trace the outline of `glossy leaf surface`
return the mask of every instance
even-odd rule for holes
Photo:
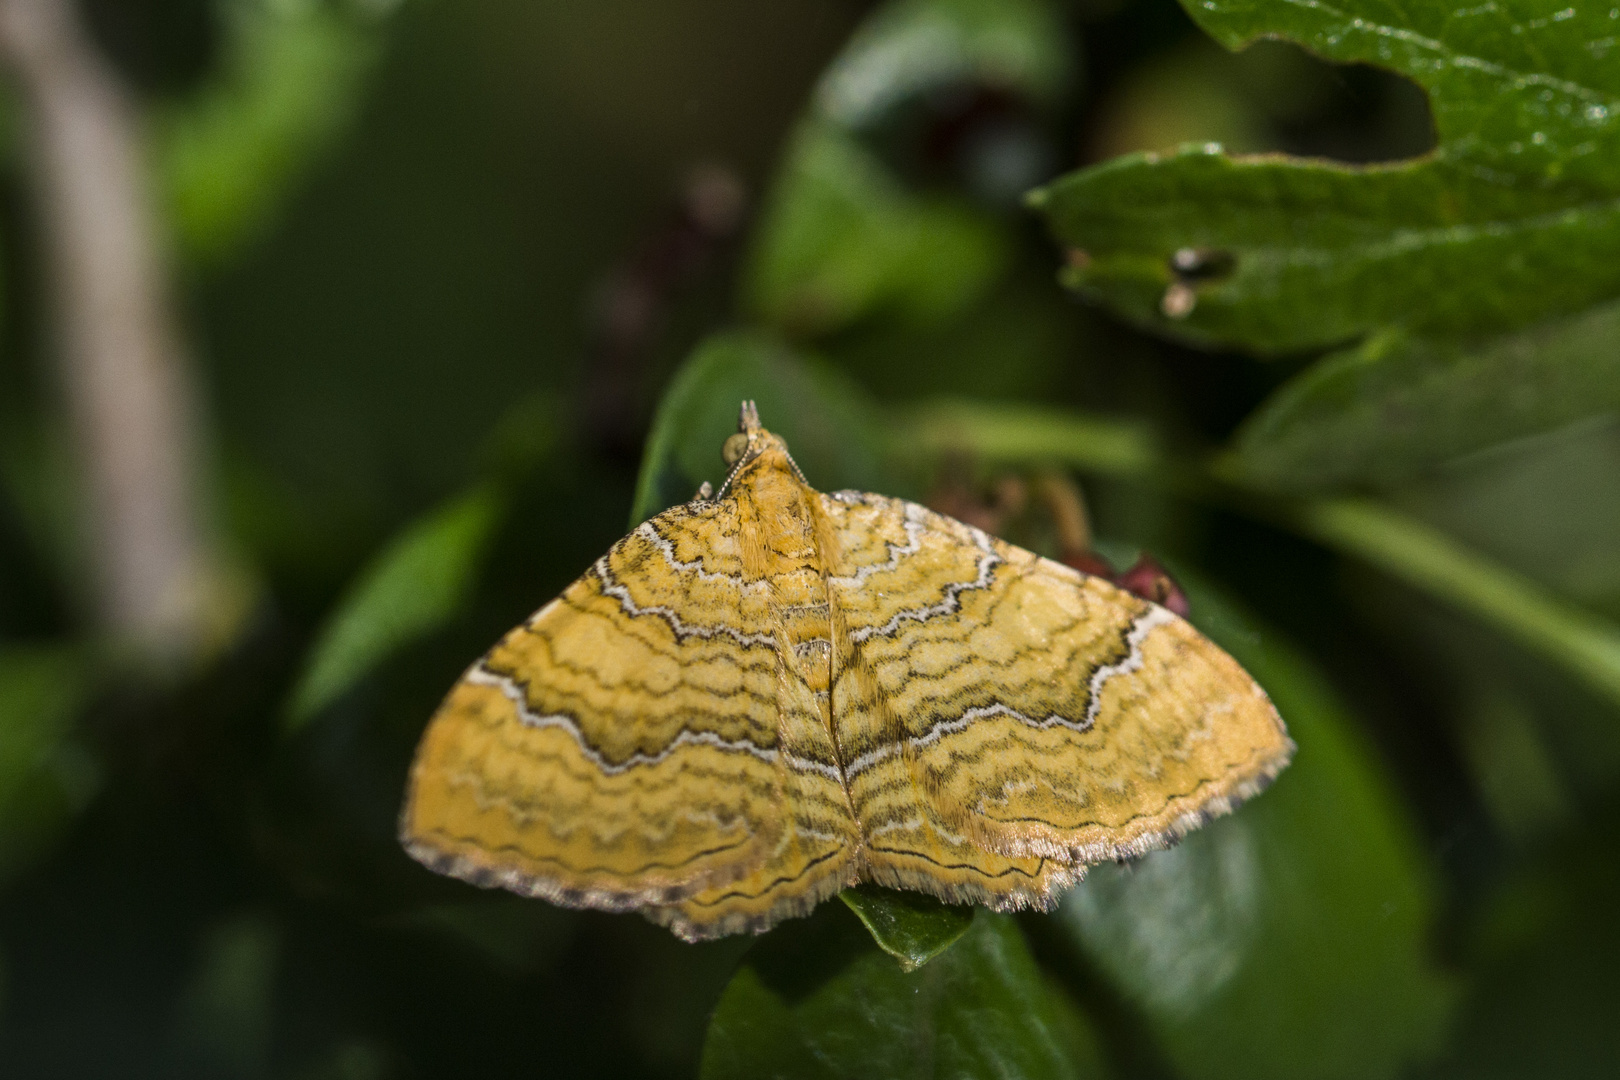
[[[964,938],[943,955],[910,973],[875,946],[852,914],[835,904],[822,907],[810,920],[786,924],[753,948],[721,997],[708,1031],[700,1074],[703,1080],[875,1077],[898,1080],[944,1077],[1082,1078],[1104,1075],[1084,1019],[1047,985],[1013,919],[978,909]]]
[[[1414,338],[1397,331],[1377,334],[1355,348],[1331,355],[1288,383],[1245,421],[1236,441],[1234,463],[1251,482],[1280,490],[1306,490],[1358,482],[1389,483],[1407,479],[1427,466],[1510,439],[1552,429],[1577,418],[1620,409],[1620,306],[1610,303],[1578,315],[1477,342]]]
[[[1181,1074],[1194,1080],[1388,1076],[1434,1050],[1455,994],[1430,952],[1429,932],[1436,905],[1431,872],[1418,853],[1411,823],[1343,705],[1319,673],[1279,635],[1246,619],[1212,592],[1178,573],[1191,599],[1193,621],[1241,662],[1271,694],[1299,747],[1295,760],[1270,790],[1167,850],[1124,867],[1102,866],[1070,894],[1058,916],[1114,984],[1141,1008]]]
[[[905,970],[913,970],[938,956],[958,941],[972,924],[972,907],[947,905],[920,893],[897,891],[870,885],[862,885],[842,892],[839,897],[856,915],[882,949],[897,960]]]

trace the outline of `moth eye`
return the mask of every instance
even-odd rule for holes
[[[725,466],[730,467],[740,460],[747,449],[749,442],[748,436],[742,432],[730,436],[726,439],[721,449],[721,456]]]

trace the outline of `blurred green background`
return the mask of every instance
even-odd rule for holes
[[[1601,1077],[1620,1070],[1620,258],[1620,15],[1532,0],[1454,11],[1442,6],[1145,0],[0,0],[0,903],[0,1076],[414,1079],[418,1077]],[[763,937],[688,946],[638,917],[568,911],[438,878],[407,859],[393,837],[406,767],[428,715],[464,667],[640,520],[720,477],[719,447],[744,396],[787,438],[811,483],[920,498],[1051,556],[1074,554],[1076,508],[1097,551],[1122,568],[1146,550],[1172,569],[1200,626],[1266,685],[1301,749],[1274,789],[1170,851],[1095,871],[1054,913],[950,918],[936,958],[907,972],[840,902]],[[129,205],[147,210],[153,304],[174,348],[176,519],[195,587],[170,623],[144,623],[112,605],[121,538],[94,478],[119,462],[106,417],[141,416],[139,385],[117,381],[111,413],[88,412],[74,304],[116,331],[121,316],[74,293],[64,177],[119,184],[102,158],[47,165],[76,78],[100,89],[139,166]],[[79,237],[89,266],[119,266],[95,220]],[[37,14],[77,51],[29,47]]]

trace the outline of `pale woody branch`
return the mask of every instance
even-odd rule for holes
[[[72,0],[0,0],[0,53],[23,92],[30,164],[54,306],[55,344],[81,468],[93,572],[95,612],[108,636],[146,661],[167,666],[192,658],[206,642],[217,569],[200,519],[196,419],[180,333],[177,329],[135,103],[88,38]]]

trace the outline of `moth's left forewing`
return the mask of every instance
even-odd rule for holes
[[[777,745],[777,644],[767,612],[743,604],[737,576],[733,522],[725,506],[674,507],[622,540],[559,598],[508,634],[457,683],[428,726],[413,765],[400,829],[406,849],[427,865],[482,885],[497,885],[567,905],[622,910],[676,901],[745,876],[766,859],[781,839],[784,797]]]

